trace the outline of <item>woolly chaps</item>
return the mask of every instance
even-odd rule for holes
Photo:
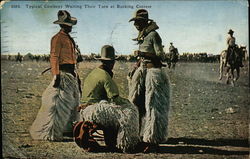
[[[140,133],[141,139],[145,142],[158,144],[166,141],[168,133],[168,118],[170,103],[170,87],[169,80],[167,75],[164,71],[164,69],[156,68],[152,68],[148,69],[141,66],[135,72],[132,78],[133,79],[129,79],[129,100],[137,106],[139,110],[140,117]]]
[[[79,119],[79,114],[76,108],[79,104],[80,96],[77,80],[78,79],[69,73],[61,72],[60,75],[61,79],[59,88],[54,88],[53,86],[55,79],[55,77],[50,84],[44,92],[42,96],[42,106],[41,106],[37,116],[30,129],[30,134],[33,139],[41,140],[60,141],[63,139],[63,132],[72,132],[72,128],[71,123],[74,121]]]
[[[133,149],[134,149],[137,144],[139,141],[139,120],[138,109],[126,99],[123,99],[123,104],[119,105],[113,104],[115,103],[110,103],[104,100],[103,100],[98,103],[89,106],[81,111],[80,114],[84,121],[90,121],[96,123],[97,125],[99,124],[105,127],[111,127],[117,130],[116,147],[120,149],[124,152],[129,152]]]

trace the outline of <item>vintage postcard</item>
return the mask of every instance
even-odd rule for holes
[[[154,1],[146,0],[125,0],[115,1],[111,0],[95,1],[86,0],[74,1],[19,1],[5,0],[0,2],[1,20],[1,89],[2,123],[2,158],[137,158],[141,159],[158,158],[240,158],[245,159],[249,158],[249,107],[250,103],[249,60],[249,3],[245,0],[158,0]]]

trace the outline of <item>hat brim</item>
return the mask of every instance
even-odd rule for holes
[[[129,21],[129,22],[138,20],[142,20],[153,21],[152,19],[149,19],[141,17],[133,17],[135,18],[131,18]]]
[[[77,24],[77,19],[75,17],[71,17],[70,22],[64,22],[59,20],[52,22],[55,24],[63,24],[68,26],[72,26]]]

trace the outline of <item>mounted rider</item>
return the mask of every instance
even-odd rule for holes
[[[175,46],[174,48],[173,42],[170,42],[169,52],[170,54],[170,61],[173,62],[177,62],[178,60],[178,50]]]
[[[242,57],[241,52],[240,53],[237,43],[236,45],[236,40],[233,36],[234,31],[231,28],[228,33],[230,35],[227,39],[227,44],[228,46],[226,55],[226,59],[225,66],[227,66],[227,63],[232,64],[234,63],[234,61],[238,63],[240,67],[243,67],[242,61]]]

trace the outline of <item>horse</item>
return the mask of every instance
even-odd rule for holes
[[[234,87],[235,80],[236,82],[239,79],[240,75],[240,67],[241,61],[239,60],[242,60],[242,56],[244,51],[242,47],[239,47],[237,46],[233,48],[229,48],[231,49],[230,52],[231,52],[230,55],[228,54],[228,50],[223,50],[220,55],[220,75],[219,80],[222,80],[224,66],[225,68],[226,67],[226,83],[229,84],[230,80],[231,79],[232,79],[231,82]],[[227,65],[225,66],[226,60],[226,56],[230,56],[228,58],[228,60]],[[234,75],[234,70],[236,70],[237,74],[236,79]]]

